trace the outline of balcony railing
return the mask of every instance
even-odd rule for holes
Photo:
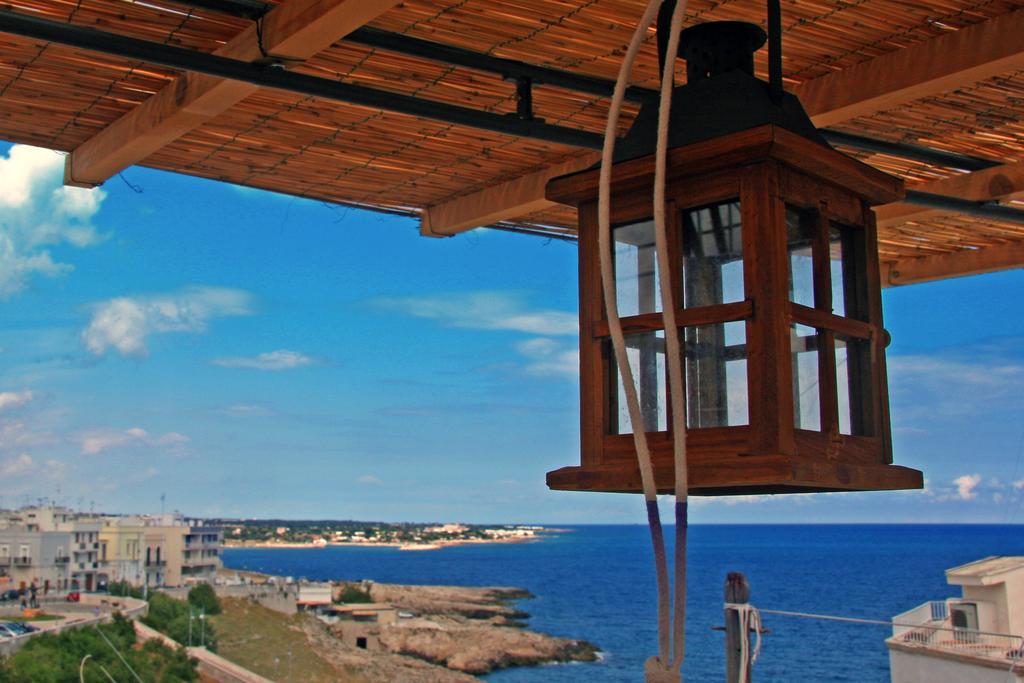
[[[947,603],[934,601],[919,606],[894,618],[893,623],[893,635],[889,642],[907,646],[933,650],[1012,663],[1016,666],[1024,664],[1024,637],[1019,636],[954,627],[950,621]]]
[[[33,563],[31,556],[21,556],[13,558],[14,565],[19,566],[31,566]]]
[[[70,559],[68,556],[58,556],[54,558],[54,564],[65,564],[69,563]]]

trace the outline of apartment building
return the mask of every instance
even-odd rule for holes
[[[223,545],[223,529],[219,527],[206,526],[199,522],[193,522],[184,538],[182,570],[182,578],[185,583],[213,582],[219,569],[222,565],[220,556]]]
[[[46,594],[51,590],[65,590],[70,587],[69,554],[73,536],[68,532],[46,531],[31,531],[23,527],[0,528],[0,587],[4,590],[12,588],[25,588],[34,584]]]
[[[204,581],[213,582],[221,565],[220,557],[224,532],[218,527],[205,526],[202,522],[186,520],[179,515],[92,516],[57,507],[28,507],[13,511],[0,511],[0,588],[36,585],[39,589],[95,591],[104,589],[112,581],[124,581],[137,586],[178,586]]]

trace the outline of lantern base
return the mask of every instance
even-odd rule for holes
[[[689,469],[690,495],[706,495],[710,496],[916,489],[923,489],[923,477],[920,471],[896,465],[870,464],[850,464],[788,456],[752,456],[737,457],[724,462],[692,464]],[[607,465],[561,468],[547,474],[547,487],[557,490],[638,493],[642,491],[639,470],[636,465]],[[673,467],[655,464],[655,476],[659,493],[671,493],[673,489]]]

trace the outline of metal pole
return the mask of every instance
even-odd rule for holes
[[[193,619],[192,610],[190,606],[189,608],[188,631],[188,644],[190,648],[192,645],[192,623]]]
[[[725,608],[726,647],[726,683],[750,683],[751,679],[750,666],[747,667],[747,674],[744,680],[740,681],[740,673],[742,666],[742,654],[744,650],[742,639],[747,639],[747,646],[746,651],[750,652],[749,643],[749,633],[741,633],[740,615],[735,609]],[[727,604],[744,604],[749,602],[750,592],[749,584],[744,574],[737,572],[727,574],[724,590],[724,599]]]
[[[783,88],[782,65],[782,40],[781,9],[779,0],[768,0],[769,81],[771,97],[774,102],[779,103],[784,92]]]

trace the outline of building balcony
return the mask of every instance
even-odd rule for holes
[[[183,559],[182,566],[191,568],[208,567],[215,567],[219,566],[219,557],[195,557],[189,558],[187,557]]]
[[[68,564],[71,559],[67,556],[59,556],[54,558],[54,564]]]
[[[33,559],[29,556],[22,556],[20,557],[13,557],[13,564],[16,566],[33,566]]]
[[[997,661],[1008,667],[1024,665],[1024,637],[1008,634],[990,632],[954,626],[951,619],[948,603],[944,601],[931,601],[893,618],[893,635],[886,642],[890,649],[929,654],[945,658],[961,658],[965,660]]]
[[[145,568],[147,572],[157,572],[161,571],[166,568],[167,562],[163,560],[156,561],[149,561],[145,563]]]
[[[195,541],[193,542],[186,543],[185,549],[194,551],[203,550],[219,550],[223,547],[221,542],[205,542]]]

